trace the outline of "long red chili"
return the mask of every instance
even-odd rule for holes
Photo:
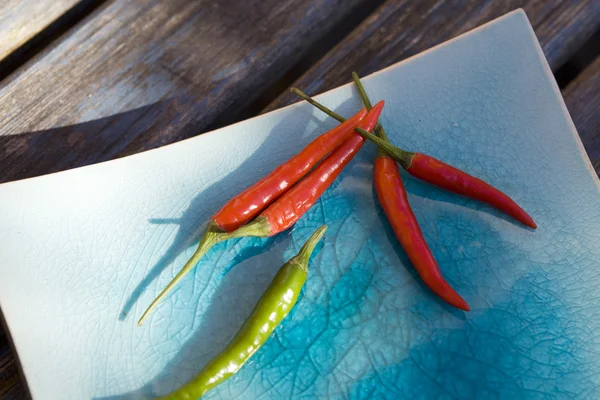
[[[254,218],[270,204],[274,201],[311,170],[322,158],[333,150],[350,135],[354,127],[363,119],[367,112],[363,109],[345,122],[316,138],[299,153],[288,161],[275,169],[268,175],[230,200],[213,216],[212,220],[222,231],[231,232],[238,228]]]
[[[470,311],[469,305],[450,285],[441,274],[439,267],[423,235],[417,220],[410,206],[396,161],[384,152],[378,148],[374,166],[374,183],[379,201],[398,239],[422,280],[430,289],[449,304],[465,311]],[[371,109],[371,104],[358,76],[353,74],[355,82],[358,88],[361,97],[367,109]],[[375,130],[378,137],[387,142],[387,135],[379,123]]]
[[[475,199],[486,203],[511,216],[518,221],[536,230],[537,226],[531,217],[507,195],[482,180],[475,177],[430,156],[420,153],[415,153],[407,170],[412,175],[427,182],[445,189],[449,191]]]
[[[343,169],[352,159],[366,140],[361,136],[355,133],[328,156],[304,179],[287,192],[277,201],[260,214],[254,221],[242,227],[237,231],[247,231],[244,235],[255,236],[252,232],[257,229],[264,234],[268,228],[268,236],[272,236],[289,228],[303,215],[310,209],[322,194],[340,174]],[[371,109],[358,126],[368,131],[374,129],[385,103],[381,101]]]
[[[373,142],[399,163],[410,174],[437,186],[444,188],[458,194],[464,195],[486,203],[511,216],[525,225],[536,230],[537,226],[530,216],[507,195],[480,179],[474,177],[460,170],[429,156],[419,153],[410,152],[395,146],[388,142],[356,126],[355,132]],[[324,112],[339,121],[344,121],[343,117],[323,106],[296,88],[291,88],[292,91]]]
[[[466,302],[447,282],[443,277],[437,264],[427,244],[414,214],[409,204],[407,196],[396,161],[387,155],[377,156],[374,165],[374,182],[379,201],[398,239],[415,268],[426,285],[435,293],[449,304],[462,310],[469,311],[470,307]]]
[[[198,262],[209,249],[217,243],[228,239],[248,236],[261,237],[272,236],[290,227],[311,208],[320,196],[331,184],[361,147],[365,139],[356,133],[351,133],[351,136],[326,157],[311,173],[284,194],[251,222],[231,232],[217,231],[209,228],[205,233],[196,251],[180,271],[153,301],[138,321],[138,325],[142,324],[145,319],[166,295]],[[368,131],[374,129],[384,104],[382,100],[361,120],[358,126]]]

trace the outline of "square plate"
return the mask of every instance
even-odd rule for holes
[[[192,253],[204,224],[223,202],[291,156],[335,122],[304,102],[169,146],[114,161],[0,186],[0,302],[33,399],[129,399],[163,394],[187,381],[231,339],[281,264],[294,253],[319,224],[330,225],[323,246],[312,262],[303,298],[270,340],[236,376],[209,393],[207,399],[353,398],[538,398],[579,396],[600,399],[600,359],[597,348],[600,323],[600,185],[576,133],[558,89],[525,14],[519,10],[413,58],[364,79],[373,100],[386,100],[382,120],[393,143],[432,155],[484,179],[511,195],[540,225],[536,231],[523,228],[487,206],[432,187],[405,175],[409,200],[446,278],[472,306],[470,314],[454,310],[437,300],[421,283],[396,240],[375,198],[372,183],[373,145],[367,144],[323,198],[291,231],[271,239],[243,239],[217,245],[141,328],[136,326],[138,316]],[[319,96],[320,101],[348,117],[362,106],[353,86],[347,85]]]

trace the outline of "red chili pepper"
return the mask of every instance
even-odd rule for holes
[[[538,228],[536,224],[530,216],[507,195],[485,182],[443,162],[432,157],[421,153],[415,153],[407,170],[412,175],[427,182],[445,189],[449,191],[475,199],[486,203],[511,216],[520,222],[534,229]]]
[[[265,233],[268,225],[269,232],[268,236],[272,236],[289,228],[305,213],[310,209],[322,194],[333,182],[362,146],[365,140],[362,136],[354,133],[327,157],[304,179],[287,192],[276,202],[263,211],[257,219],[246,226],[239,229],[242,230],[247,229],[249,230],[262,225],[260,231]],[[374,129],[384,105],[384,101],[379,101],[357,126],[368,131]]]
[[[483,181],[432,157],[419,153],[410,152],[395,146],[388,142],[356,126],[355,132],[374,143],[399,163],[406,170],[414,176],[455,193],[467,196],[486,203],[513,217],[518,221],[536,230],[537,225],[526,212],[504,193]],[[290,90],[295,93],[325,113],[341,122],[345,121],[343,117],[323,106],[296,88]],[[379,124],[377,130],[383,129]]]
[[[415,268],[424,282],[431,290],[448,303],[453,306],[466,311],[470,311],[470,307],[466,302],[447,282],[442,276],[437,263],[432,254],[424,238],[418,223],[409,203],[396,161],[389,156],[381,155],[376,158],[374,165],[374,182],[379,201],[397,237]]]
[[[137,323],[141,325],[144,320],[173,287],[193,268],[207,251],[217,243],[228,239],[248,236],[259,237],[265,237],[272,236],[292,226],[316,201],[320,196],[331,184],[361,147],[365,139],[356,133],[351,133],[350,137],[340,145],[319,164],[308,176],[295,185],[251,222],[231,232],[224,232],[209,228],[203,237],[196,251],[182,269],[153,301]],[[358,126],[368,131],[374,129],[384,104],[382,100],[361,120]],[[350,125],[351,129],[356,125]]]
[[[470,307],[450,285],[445,281],[433,256],[424,238],[415,216],[409,204],[396,161],[378,149],[377,155],[374,165],[374,182],[379,201],[398,239],[402,245],[418,273],[429,288],[449,304],[462,310],[469,311]],[[335,118],[343,118],[315,101],[294,87],[293,91],[312,104]],[[375,130],[385,138],[385,133],[379,124]],[[366,96],[363,100],[368,108],[372,107]],[[360,92],[362,87],[358,81]],[[382,141],[386,140],[378,138]]]
[[[385,151],[391,157],[397,161],[412,175],[427,182],[458,194],[484,202],[497,209],[509,215],[526,226],[536,229],[537,225],[527,213],[507,195],[484,181],[432,157],[421,153],[411,153],[407,156],[407,152],[366,131],[360,131],[359,134],[372,141]]]
[[[288,161],[275,169],[268,175],[230,200],[213,216],[212,220],[222,231],[231,232],[238,228],[254,218],[270,204],[274,201],[311,170],[317,162],[333,150],[352,133],[353,128],[363,119],[367,112],[363,109],[355,115],[336,127],[316,138],[299,153]]]
[[[465,311],[470,311],[470,307],[466,302],[448,283],[443,277],[436,261],[423,235],[417,220],[410,206],[396,161],[378,148],[374,166],[374,183],[379,201],[398,239],[418,273],[428,287],[435,293],[449,304]],[[371,104],[358,76],[353,72],[353,76],[361,97],[367,109],[371,109]],[[375,131],[382,141],[388,142],[387,135],[379,123]]]

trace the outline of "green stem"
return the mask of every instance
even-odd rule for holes
[[[195,252],[180,271],[153,301],[143,314],[139,320],[137,325],[141,326],[144,321],[173,288],[179,283],[181,279],[193,269],[200,260],[213,246],[222,241],[234,238],[253,236],[256,237],[268,237],[270,234],[270,225],[265,217],[258,217],[250,223],[230,233],[224,232],[214,223],[210,223]]]
[[[402,149],[391,144],[387,141],[378,137],[359,127],[355,127],[355,132],[362,136],[366,139],[370,140],[385,151],[391,157],[401,164],[404,169],[408,169],[410,166],[415,153]],[[324,106],[297,88],[291,88],[290,90],[329,116],[341,122],[345,121],[345,118]]]
[[[356,72],[352,72],[352,75],[355,83],[359,92],[359,94],[367,110],[371,110],[372,109],[372,105],[364,87],[362,84],[358,75]]]
[[[210,224],[201,240],[197,249],[193,255],[179,272],[169,283],[153,301],[142,315],[138,322],[138,326],[141,326],[144,321],[165,297],[179,282],[182,278],[194,268],[199,261],[208,251],[213,246],[223,240],[225,233],[216,231],[214,224]]]
[[[302,98],[306,101],[320,110],[326,114],[340,122],[343,122],[347,119],[336,113],[332,110],[319,103],[315,100],[310,97],[300,90],[294,87],[293,86],[290,90]],[[356,129],[362,129],[357,127]]]
[[[358,89],[359,94],[367,110],[371,110],[372,105],[364,87],[357,73],[353,71],[352,75],[355,83]],[[379,121],[374,130],[375,134],[380,138],[388,142],[389,140],[387,135],[383,127]],[[380,147],[378,147],[376,157],[382,157],[387,153]]]
[[[271,232],[271,227],[268,221],[265,217],[259,216],[251,222],[230,233],[225,234],[225,238],[223,240],[242,237],[266,237],[270,236]]]
[[[327,225],[323,225],[318,228],[303,246],[300,250],[298,254],[293,258],[293,261],[297,262],[302,268],[307,269],[310,258],[314,249],[317,244],[321,239],[327,229]]]

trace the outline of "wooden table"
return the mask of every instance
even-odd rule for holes
[[[348,82],[353,69],[364,76],[454,37],[518,7],[524,8],[537,34],[594,167],[600,173],[600,34],[600,0],[498,0],[494,1],[428,0],[264,0],[260,1],[212,0],[5,0],[0,17],[0,183],[104,161],[172,143],[297,101],[286,89],[293,84],[313,95]],[[0,331],[0,399],[27,399],[25,384],[20,380],[16,361],[10,349],[8,336]]]

